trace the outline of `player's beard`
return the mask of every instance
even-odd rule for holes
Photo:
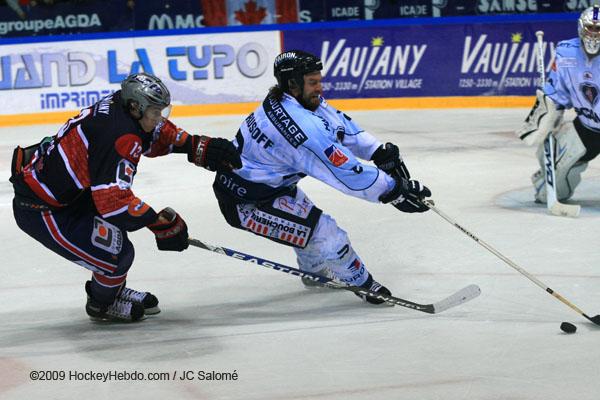
[[[307,109],[314,112],[318,107],[320,104],[320,98],[318,94],[309,96],[305,96],[304,93],[302,95],[297,98],[297,99],[302,106]]]

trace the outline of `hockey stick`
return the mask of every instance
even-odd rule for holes
[[[558,201],[555,183],[556,172],[555,155],[555,150],[553,133],[549,132],[544,142],[545,164],[545,172],[546,198],[547,208],[551,214],[559,216],[576,217],[580,214],[580,205],[570,205],[562,203]],[[544,31],[536,31],[538,49],[537,62],[541,80],[541,86],[543,87],[545,80],[545,67],[544,62],[543,39]]]
[[[396,305],[431,314],[436,314],[464,303],[478,296],[481,291],[477,285],[471,284],[444,299],[432,304],[420,304],[393,296],[384,295],[354,286],[350,286],[319,275],[284,265],[255,256],[234,250],[219,246],[214,246],[189,237],[188,241],[190,245],[240,260],[249,262],[264,267],[296,276],[310,279],[332,287],[344,289],[361,295],[379,299],[391,304]]]
[[[558,201],[555,183],[555,141],[552,133],[549,133],[544,142],[545,164],[545,178],[547,207],[551,214],[559,216],[576,217],[579,215],[581,207],[578,205],[571,205],[562,203]]]
[[[600,315],[590,317],[572,303],[536,278],[502,254],[494,248],[460,225],[455,221],[436,207],[432,200],[423,200],[424,204],[436,213],[465,234],[499,258],[511,267],[523,275],[557,299],[581,315],[595,324],[600,326]]]

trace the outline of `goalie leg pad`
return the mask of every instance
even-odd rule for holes
[[[560,201],[565,200],[571,197],[575,189],[581,180],[581,174],[587,167],[587,162],[578,162],[586,153],[586,149],[575,129],[574,124],[570,122],[562,125],[561,129],[556,136],[555,160],[555,171],[557,198]],[[536,202],[546,203],[545,172],[545,166],[544,145],[542,142],[537,150],[536,154],[541,168],[532,175],[532,182],[534,186]]]

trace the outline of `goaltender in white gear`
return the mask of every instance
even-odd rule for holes
[[[528,145],[538,144],[537,157],[541,168],[533,174],[532,179],[535,190],[535,198],[537,202],[546,202],[544,140],[549,133],[555,136],[555,164],[556,172],[555,183],[558,201],[570,198],[581,181],[581,173],[587,168],[588,162],[600,153],[600,88],[600,58],[596,57],[600,51],[600,8],[596,6],[586,9],[581,15],[578,22],[579,37],[559,42],[556,48],[556,56],[550,72],[542,90],[536,92],[537,97],[534,106],[517,135]],[[573,108],[578,116],[572,121],[563,121],[564,110]]]

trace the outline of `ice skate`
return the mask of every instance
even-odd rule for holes
[[[364,284],[359,287],[384,295],[391,295],[391,292],[384,286],[374,280],[370,273],[367,279]],[[378,305],[383,303],[389,305],[383,300],[368,296],[359,294],[360,293],[354,293],[364,301],[368,303]]]

